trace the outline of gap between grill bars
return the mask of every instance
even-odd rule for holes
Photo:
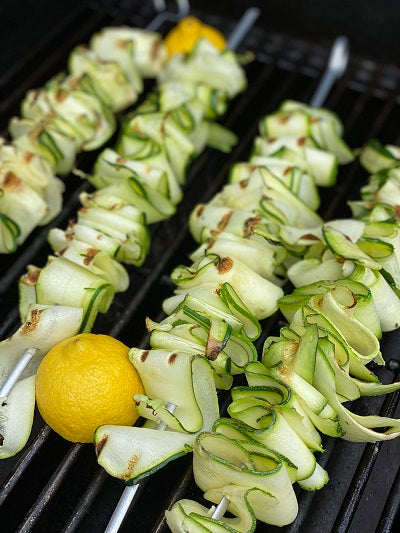
[[[40,432],[38,427],[36,440],[23,455],[17,468],[5,484],[1,495],[3,516],[15,511],[19,512],[19,525],[14,523],[13,530],[30,531],[100,531],[104,528],[123,487],[120,483],[106,476],[94,463],[91,450],[84,446],[69,446],[46,428]],[[311,67],[315,56],[315,46],[301,41],[302,55],[295,61],[282,63],[282,57],[293,49],[293,41],[281,36],[275,57],[270,55],[267,64],[258,63],[252,72],[250,89],[232,107],[233,116],[230,123],[240,130],[241,142],[232,155],[224,160],[217,156],[209,162],[210,173],[217,168],[215,181],[210,177],[202,189],[193,181],[188,189],[188,199],[176,221],[156,230],[154,236],[158,249],[162,249],[164,237],[170,237],[166,242],[174,245],[158,264],[155,256],[150,264],[150,270],[157,264],[157,269],[146,284],[126,314],[122,313],[111,327],[114,335],[130,338],[129,323],[137,319],[142,330],[143,321],[137,308],[143,308],[144,302],[161,297],[165,289],[159,279],[159,275],[168,274],[172,266],[193,247],[188,241],[185,223],[191,205],[201,197],[209,197],[225,181],[227,169],[234,160],[247,158],[250,142],[255,134],[257,117],[276,108],[282,98],[293,97],[308,101],[315,88],[317,76],[304,74],[305,67]],[[363,94],[351,88],[352,76],[360,66],[354,58],[346,75],[328,99],[328,105],[336,110],[345,123],[347,140],[354,146],[360,146],[368,136],[378,135],[388,142],[396,142],[399,113],[396,93],[390,92],[380,98],[375,97],[378,78],[367,84]],[[164,494],[154,485],[159,484],[166,490],[165,476],[161,474],[143,487],[134,513],[127,518],[126,530],[147,531],[167,531],[164,523],[159,519],[170,501],[196,490],[189,475],[190,465],[183,461],[164,473],[169,477],[168,494]],[[321,524],[317,510],[334,507],[334,513],[339,511],[338,498],[345,498],[339,486],[335,484],[326,497],[321,494],[317,498],[305,493],[301,500],[302,520],[287,530],[306,532],[316,531],[314,524]],[[343,196],[354,188],[356,190],[366,177],[356,164],[344,172],[337,196],[324,199],[323,208],[328,217],[343,211]],[[398,476],[394,470],[393,475],[388,474],[388,501],[377,513],[381,531],[396,531],[396,513],[398,509]],[[35,483],[33,474],[45,469],[46,460],[55,465],[51,475],[43,483],[44,491],[37,491],[37,497],[29,513],[29,504],[24,503],[28,492]],[[346,448],[353,455],[342,467],[358,475],[357,467],[362,458],[363,450]],[[324,456],[330,468],[337,458],[345,460],[340,442]],[[194,174],[198,180],[208,168],[205,157]],[[394,339],[387,348],[386,353],[396,356],[396,343]],[[274,528],[259,526],[256,531],[273,531]],[[342,482],[351,483],[352,475],[347,475]],[[56,459],[51,457],[54,447],[58,449]],[[42,253],[40,245],[32,256]],[[357,511],[354,507],[351,511],[356,520]],[[335,516],[328,527],[333,528]],[[77,496],[72,496],[75,484]],[[371,464],[372,472],[377,469]],[[366,520],[365,529],[370,526]],[[222,29],[226,21],[221,21]],[[331,483],[335,483],[333,474]]]

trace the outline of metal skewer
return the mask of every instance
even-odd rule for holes
[[[256,21],[260,14],[260,9],[255,7],[247,9],[237,24],[234,30],[229,37],[227,41],[227,48],[234,50],[237,48]]]
[[[164,21],[176,22],[189,14],[190,8],[190,2],[187,0],[176,0],[177,6],[177,12],[173,13],[164,11],[166,6],[164,0],[154,0],[155,8],[160,12],[147,26],[148,31],[154,31],[158,29]]]
[[[125,488],[106,528],[104,533],[117,533],[127,513],[137,491],[139,487],[139,484]],[[227,41],[227,46],[233,50],[240,44],[253,25],[260,14],[260,9],[256,8],[248,8],[238,22]],[[165,20],[174,21],[179,20],[189,13],[190,6],[188,0],[177,0],[178,6],[178,11],[176,14],[168,13],[161,13],[154,18],[146,28],[150,30],[156,30]],[[221,518],[229,505],[229,500],[224,497],[215,511],[221,513]],[[176,406],[168,402],[165,407],[172,413],[175,410]],[[165,430],[165,425],[160,423],[156,428],[160,430]],[[160,10],[160,4],[165,2],[160,0],[160,3],[156,2],[156,7]],[[225,509],[222,505],[226,505]]]
[[[132,486],[127,486],[124,490],[112,515],[110,520],[104,532],[105,533],[116,533],[119,529],[127,513],[140,484],[137,484]],[[172,414],[175,410],[177,405],[167,402],[166,409]],[[166,428],[166,423],[160,422],[156,427],[157,430],[164,431]]]
[[[327,66],[324,73],[310,102],[311,107],[319,107],[323,104],[335,81],[342,76],[347,66],[349,55],[349,42],[347,37],[343,36],[339,36],[335,40],[331,48]],[[230,502],[228,498],[224,496],[223,497],[210,517],[219,521],[224,515],[228,508]]]
[[[223,517],[230,503],[228,498],[224,496],[223,497],[215,509],[211,517],[214,519],[219,520]]]
[[[0,398],[6,398],[10,393],[12,389],[17,382],[20,376],[32,358],[35,354],[37,350],[36,348],[28,348],[15,365],[6,379],[0,388]]]
[[[345,36],[338,36],[335,40],[332,46],[326,69],[322,78],[310,102],[311,107],[320,107],[325,101],[335,81],[342,76],[347,66],[349,57],[349,39]]]

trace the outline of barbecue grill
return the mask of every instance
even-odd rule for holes
[[[247,66],[248,89],[232,102],[223,123],[237,134],[240,140],[229,156],[207,149],[191,166],[183,200],[174,218],[153,226],[151,250],[143,267],[129,269],[131,287],[115,299],[108,313],[98,317],[93,332],[113,335],[129,346],[149,346],[144,326],[145,315],[160,320],[162,300],[171,294],[173,287],[168,275],[177,263],[187,263],[187,255],[195,248],[186,224],[195,203],[207,201],[226,181],[228,169],[234,162],[247,159],[261,116],[274,111],[285,97],[309,102],[322,75],[329,55],[330,39],[311,40],[303,35],[286,34],[281,23],[278,32],[256,22],[238,47],[239,52],[252,50],[256,59]],[[15,457],[0,462],[1,491],[0,495],[1,531],[89,532],[104,531],[124,488],[123,483],[109,476],[98,466],[92,446],[67,442],[50,430],[36,413],[32,434],[26,447]],[[298,490],[300,511],[295,523],[284,528],[285,533],[354,532],[394,532],[400,530],[400,440],[367,445],[326,438],[323,444],[327,452],[317,459],[329,473],[332,481],[316,494]],[[65,66],[68,54],[74,45],[87,41],[95,31],[107,25],[126,24],[145,27],[155,18],[160,2],[100,1],[74,3],[65,14],[51,15],[59,21],[32,43],[27,35],[19,46],[25,46],[23,55],[4,69],[0,77],[0,120],[3,131],[27,89],[42,84]],[[325,105],[339,114],[344,123],[346,141],[353,147],[361,147],[366,140],[377,136],[384,143],[399,144],[400,90],[400,69],[388,62],[377,62],[359,53],[351,56],[346,72],[330,93]],[[174,461],[141,483],[121,529],[143,533],[160,533],[169,531],[164,519],[164,511],[182,496],[202,501],[201,491],[194,485],[190,455]],[[78,194],[91,186],[74,176],[67,176],[64,210],[49,226],[35,230],[16,254],[1,257],[0,304],[3,309],[0,336],[8,337],[18,326],[17,280],[29,263],[43,265],[50,250],[45,238],[50,227],[64,227],[79,207]],[[356,162],[340,170],[337,186],[332,190],[322,191],[320,212],[325,219],[351,216],[345,200],[358,198],[360,188],[367,178],[366,172]],[[249,6],[243,2],[233,2],[229,12],[196,1],[192,13],[229,35],[234,31],[238,17]],[[376,372],[384,383],[398,379],[400,360],[398,349],[399,331],[383,335],[382,349],[387,365]],[[353,409],[360,414],[372,411],[384,416],[400,416],[399,392],[383,398],[365,398],[357,401]],[[259,349],[268,334],[278,331],[282,319],[277,315],[268,319],[258,343]],[[96,154],[83,154],[78,161],[78,167],[89,172]],[[259,522],[257,532],[272,532],[278,529]],[[159,28],[164,34],[173,24],[167,20]],[[221,408],[229,403],[229,394],[221,395]]]

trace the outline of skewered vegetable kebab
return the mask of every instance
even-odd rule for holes
[[[185,40],[180,39],[174,52],[185,52],[190,51],[201,35],[198,35],[200,28],[200,34],[205,30],[208,39],[220,49],[226,48],[226,45],[233,50],[237,47],[240,41],[259,15],[259,9],[252,8],[247,10],[243,17],[242,17],[227,43],[225,41],[222,35],[213,28],[202,25],[198,20],[191,17],[181,20],[177,29],[181,29],[185,35]],[[132,486],[127,486],[123,492],[114,510],[106,529],[110,533],[118,531],[129,507],[140,485],[140,483]],[[171,56],[169,36],[173,33],[175,37],[179,33],[173,31],[166,38],[165,42]],[[213,98],[209,100],[215,110],[216,98],[215,100],[216,91],[214,91]],[[162,428],[165,429],[165,424],[161,423],[156,426],[156,429]],[[175,409],[175,404],[171,404],[167,402],[166,407],[170,406]],[[196,87],[206,88],[204,85],[199,83]],[[173,82],[168,84],[173,88],[176,84]],[[210,118],[214,117],[216,111],[213,111]],[[214,41],[214,37],[218,37],[218,43]],[[188,40],[191,44],[188,51]],[[186,84],[186,91],[189,85]]]
[[[328,480],[327,474],[315,461],[311,452],[322,451],[320,438],[314,427],[326,434],[354,441],[371,441],[392,439],[400,435],[400,421],[385,417],[356,415],[344,407],[341,403],[360,396],[382,394],[400,389],[400,383],[388,385],[364,382],[349,375],[344,362],[338,360],[337,348],[342,339],[333,341],[333,333],[327,334],[320,325],[324,317],[321,313],[317,324],[311,322],[302,327],[304,334],[300,335],[295,331],[295,323],[281,331],[281,337],[266,339],[262,362],[249,363],[244,370],[250,386],[233,388],[232,393],[233,402],[228,408],[229,417],[215,421],[212,432],[200,433],[195,442],[193,465],[196,482],[205,493],[205,498],[215,503],[224,498],[228,500],[229,510],[235,515],[234,519],[211,516],[212,511],[190,500],[178,501],[166,515],[171,531],[201,531],[254,531],[257,519],[276,525],[284,525],[294,520],[297,514],[297,501],[282,490],[277,490],[277,475],[283,467],[292,482],[303,472],[315,468],[309,479],[298,480],[300,486],[307,490],[314,490],[322,487]],[[390,428],[382,433],[373,430],[386,426]],[[263,458],[269,465],[268,469],[260,462]],[[261,474],[268,475],[266,483]]]
[[[174,80],[175,92],[183,90],[178,107],[172,108],[171,88],[167,104],[161,100],[165,93],[165,86],[160,86],[160,99],[150,95],[123,129],[117,148],[120,154],[109,149],[101,154],[95,166],[95,175],[91,180],[96,186],[105,187],[92,194],[84,194],[80,197],[85,206],[78,213],[77,223],[72,223],[66,231],[52,229],[48,238],[57,255],[50,257],[45,268],[30,266],[20,282],[20,313],[23,320],[31,303],[60,304],[76,305],[84,308],[84,317],[80,331],[90,331],[98,311],[107,312],[115,292],[126,290],[129,277],[119,261],[129,264],[142,265],[149,247],[149,233],[147,224],[161,220],[173,214],[176,204],[181,198],[181,188],[190,159],[203,147],[212,131],[213,143],[227,149],[227,139],[231,148],[233,136],[223,128],[203,119],[203,115],[219,112],[212,103],[225,101],[227,96],[211,84],[207,87],[203,82],[198,89],[195,82],[180,89],[179,81]],[[231,84],[242,90],[245,84],[244,74],[232,55],[221,53],[201,40],[189,57],[215,56],[213,64],[220,64]],[[192,96],[198,92],[206,97],[205,112],[201,100]],[[189,72],[194,68],[189,58],[185,60]],[[222,85],[223,77],[221,73],[216,84]]]
[[[62,205],[62,193],[64,189],[63,183],[56,177],[47,161],[31,152],[20,149],[12,144],[7,144],[0,138],[0,253],[11,253],[15,251],[18,245],[23,243],[27,237],[37,225],[45,225],[61,211]]]
[[[281,288],[268,281],[268,277],[279,280],[268,264],[261,274],[253,272],[249,265],[243,262],[252,251],[252,242],[258,258],[257,264],[263,265],[269,261],[276,251],[284,251],[277,236],[271,244],[254,231],[254,227],[261,227],[271,241],[271,230],[277,227],[275,215],[258,216],[262,187],[268,188],[258,175],[269,174],[264,168],[252,170],[258,180],[256,193],[245,200],[248,211],[223,205],[222,198],[234,201],[235,195],[226,193],[232,190],[233,185],[229,185],[206,206],[202,205],[194,210],[190,223],[195,238],[207,240],[211,235],[216,242],[220,234],[225,233],[231,256],[225,256],[227,247],[219,257],[212,249],[204,254],[204,246],[194,254],[195,262],[190,268],[181,266],[174,270],[172,278],[179,286],[175,295],[164,302],[163,308],[169,316],[158,325],[148,319],[148,327],[152,332],[150,339],[152,350],[131,349],[130,356],[142,379],[146,392],[146,397],[136,397],[139,413],[152,421],[153,427],[157,420],[163,420],[172,430],[189,431],[176,417],[180,415],[191,420],[194,416],[192,412],[177,409],[175,417],[167,414],[164,406],[168,401],[182,407],[181,397],[175,398],[177,387],[166,384],[164,373],[174,364],[176,356],[205,354],[214,369],[214,379],[218,388],[229,388],[232,383],[232,374],[241,373],[248,362],[255,362],[256,354],[254,346],[251,342],[261,334],[258,320],[270,315],[277,309],[277,300],[283,293]],[[101,427],[96,433],[95,439],[99,462],[112,474],[129,482],[137,481],[161,466],[191,446],[202,424],[198,424],[174,452],[161,446],[157,460],[157,448],[151,446],[151,454],[141,449],[138,469],[134,466],[127,469],[127,459],[138,452],[138,443],[141,439],[141,428],[123,428],[108,426]],[[305,218],[307,224],[321,224],[321,219],[301,201],[276,177],[271,174],[275,188],[285,188],[287,196],[300,212],[298,205],[302,205],[307,214]],[[193,391],[196,381],[191,377],[185,390]],[[235,187],[243,196],[241,190],[247,186],[243,179]],[[268,202],[276,205],[279,195],[271,198],[268,190]],[[282,266],[286,255],[280,252],[278,266]],[[301,475],[307,478],[313,473],[303,471]],[[248,290],[248,280],[252,280],[252,291]],[[124,448],[123,456],[114,451]],[[156,384],[152,383],[155,371],[157,375]],[[154,440],[161,438],[154,431]],[[254,261],[246,259],[254,268]],[[128,439],[131,433],[132,437],[131,446]],[[208,422],[204,429],[208,430],[210,426]],[[157,398],[152,398],[153,391]]]
[[[221,460],[212,453],[212,446],[218,446],[221,434],[237,440],[236,445],[254,445],[254,437],[263,439],[271,430],[281,444],[280,452],[285,453],[285,444],[292,441],[281,436],[278,416],[286,416],[310,449],[317,450],[320,445],[318,434],[303,425],[306,418],[323,433],[354,441],[369,442],[392,439],[400,435],[400,421],[385,417],[356,415],[344,407],[341,403],[364,396],[373,396],[399,390],[400,383],[380,384],[378,377],[365,366],[369,361],[384,364],[377,339],[381,337],[381,325],[387,325],[382,308],[376,307],[370,290],[364,284],[348,279],[333,281],[321,281],[295,289],[294,293],[279,299],[279,307],[291,325],[281,329],[280,337],[270,337],[265,341],[262,363],[250,363],[244,367],[249,386],[232,389],[233,402],[227,410],[234,420],[220,419],[213,427],[214,433],[199,434],[194,449],[194,473],[199,485],[206,491],[205,497],[216,503],[223,497],[233,502],[230,509],[242,519],[224,519],[220,522],[203,506],[187,500],[177,503],[167,515],[172,531],[182,531],[183,524],[196,531],[201,525],[211,531],[225,530],[224,524],[250,531],[254,530],[256,517],[262,518],[264,511],[255,499],[252,507],[250,500],[251,490],[245,486],[238,499],[238,491],[233,489],[231,475],[220,472],[218,479],[207,476],[217,460],[229,465],[242,451],[227,448]],[[391,190],[397,181],[387,184],[396,174],[388,175],[387,169],[397,166],[397,148],[392,146],[390,152],[374,143],[364,150],[361,157],[362,163],[370,153],[372,147],[389,159],[386,170],[370,178],[370,184],[361,190],[365,198],[363,216],[378,229],[379,223],[375,218],[380,212],[380,224],[392,224],[392,230],[397,230],[395,222],[383,215],[381,200],[386,187]],[[343,243],[343,234],[337,229],[334,252],[344,259],[362,262],[364,267],[369,257],[352,245],[349,235]],[[370,170],[378,171],[376,157],[368,165]],[[395,207],[397,200],[392,194],[386,198]],[[369,241],[369,251],[380,257]],[[274,524],[281,525],[282,515],[279,515]],[[302,488],[314,488],[306,481]],[[319,472],[320,481],[324,482],[323,473]],[[377,183],[383,187],[381,197]],[[374,431],[385,426],[385,431]],[[344,220],[338,226],[344,229]],[[390,212],[390,203],[385,208]],[[291,511],[295,517],[295,506]],[[371,187],[375,196],[371,197]],[[355,203],[359,208],[362,202]],[[378,253],[380,243],[377,239]]]
[[[167,205],[173,205],[170,199],[161,195],[169,193],[167,173],[170,167],[169,154],[174,138],[173,134],[166,149],[160,144],[156,166],[150,166],[150,159],[135,160],[127,159],[109,150],[101,154],[95,168],[93,181],[102,185],[109,182],[117,182],[112,192],[107,186],[108,199],[105,195],[83,196],[86,204],[79,214],[78,224],[73,226],[73,231],[52,230],[49,238],[55,249],[62,249],[58,257],[52,257],[43,269],[30,265],[27,273],[20,282],[20,310],[22,322],[28,316],[33,305],[41,304],[52,305],[71,305],[82,310],[80,326],[72,332],[90,330],[98,310],[105,311],[111,303],[115,290],[126,290],[128,280],[127,273],[118,261],[134,264],[142,264],[148,248],[148,233],[146,217],[151,223],[172,214],[165,211],[160,217],[161,210]],[[213,131],[213,126],[202,122],[199,102],[203,100],[206,104],[204,113],[211,119],[226,109],[227,96],[220,90],[202,84],[186,83],[182,89],[175,80],[176,91],[184,92],[188,104],[182,104],[175,110],[171,108],[172,103],[169,99],[168,115],[176,117],[176,125],[171,123],[169,131],[174,128],[177,136],[181,134],[177,126],[182,126],[182,118],[191,119],[190,109],[197,108],[197,121],[190,124],[195,138],[197,125],[202,129],[202,143],[197,142],[197,149],[202,148],[209,131]],[[242,81],[236,85],[244,88],[245,79],[242,70],[235,66],[232,55],[228,61],[232,63],[229,76],[236,72]],[[217,137],[222,138],[225,150],[227,140],[233,136],[220,126],[217,131]],[[143,105],[149,117],[149,106],[153,107],[156,103],[153,95]],[[137,142],[156,146],[155,141],[142,135]],[[201,44],[193,54],[201,54],[205,47]],[[24,433],[25,443],[30,431],[31,423],[28,430]],[[128,197],[129,187],[123,187],[129,183],[132,187]],[[207,54],[216,54],[211,49],[207,49]],[[225,61],[221,53],[221,64]],[[199,99],[192,97],[199,94]],[[134,118],[141,118],[138,113]],[[176,179],[171,169],[171,176]]]

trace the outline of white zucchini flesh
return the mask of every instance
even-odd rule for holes
[[[5,459],[14,455],[20,451],[25,445],[29,438],[32,426],[35,406],[35,376],[34,374],[17,382],[14,386],[7,398],[0,398],[0,438],[1,442],[0,449],[0,459]]]
[[[142,91],[142,87],[135,87],[130,81],[134,82],[141,77],[139,76],[134,80],[134,76],[128,77],[119,62],[111,58],[100,58],[94,51],[83,46],[77,46],[71,53],[69,57],[69,70],[74,77],[89,75],[97,90],[102,101],[115,112],[120,111],[136,102],[138,95],[138,90]],[[134,74],[131,68],[130,74]]]
[[[54,175],[50,165],[44,158],[39,157],[34,153],[21,150],[10,144],[2,144],[0,139],[0,168],[7,172],[11,172],[37,192],[43,199],[46,203],[46,214],[38,224],[42,225],[46,224],[51,220],[62,210],[62,194],[64,190],[64,183]]]
[[[232,54],[229,50],[221,53],[207,39],[199,39],[192,51],[187,57],[183,54],[174,54],[167,64],[159,73],[159,80],[162,82],[176,80],[194,83],[203,83],[207,79],[207,84],[226,93],[232,98],[246,87],[246,80],[243,72],[236,60],[232,59]]]
[[[42,130],[35,138],[31,135],[34,130],[36,133],[39,127],[38,123],[33,120],[24,118],[13,117],[10,122],[9,127],[10,134],[13,138],[13,143],[17,148],[35,153],[40,156],[46,159],[57,174],[65,175],[69,173],[73,167],[77,154],[81,147],[81,142],[77,139],[60,131],[54,123],[54,120],[46,125],[46,130],[42,126]]]
[[[277,307],[277,301],[283,294],[283,290],[273,283],[268,280],[263,278],[246,265],[240,261],[229,257],[222,258],[217,257],[217,263],[212,262],[213,260],[210,254],[210,260],[205,259],[209,265],[204,266],[199,264],[198,275],[194,276],[192,280],[189,278],[180,280],[176,279],[180,288],[187,289],[198,286],[204,283],[230,283],[235,289],[239,296],[250,311],[257,319],[268,317],[276,311]],[[176,274],[179,275],[179,271],[175,270]]]
[[[11,337],[0,342],[0,378],[2,383],[17,363],[23,353],[29,348],[37,348],[36,353],[22,374],[20,379],[36,374],[37,369],[41,360],[51,347],[68,337],[72,336],[78,332],[82,317],[82,309],[78,307],[35,305],[30,308],[26,320],[22,325]]]
[[[269,524],[280,526],[288,525],[295,518],[297,511],[294,506],[288,509],[285,502],[280,500],[268,492],[256,486],[252,488],[235,485],[226,485],[220,488],[208,490],[204,495],[205,499],[217,504],[224,497],[228,499],[229,503],[228,511],[233,514],[235,518],[223,517],[217,520],[211,517],[215,507],[207,508],[196,502],[187,499],[181,500],[175,504],[170,511],[165,511],[167,523],[173,533],[205,533],[211,532],[216,533],[235,532],[250,532],[255,530],[257,519]]]
[[[320,489],[327,484],[329,480],[329,476],[326,470],[324,469],[316,462],[314,471],[312,475],[308,478],[304,480],[300,480],[299,483],[300,487],[305,490],[310,490],[312,491]]]
[[[99,56],[108,59],[119,57],[119,48],[126,47],[131,50],[133,62],[137,67],[141,75],[145,77],[155,77],[167,59],[167,50],[163,44],[161,35],[157,33],[138,28],[133,28],[126,26],[118,27],[106,27],[92,37],[90,44]],[[128,43],[132,43],[131,47]]]
[[[167,322],[174,321],[177,315],[182,313],[187,314],[187,308],[201,315],[211,318],[216,318],[225,321],[231,326],[234,331],[243,332],[248,336],[250,340],[254,340],[260,335],[261,327],[257,319],[251,313],[235,291],[228,283],[220,284],[207,283],[188,289],[176,289],[176,295],[165,300],[163,306],[164,311],[171,315],[164,320]]]
[[[191,451],[197,434],[201,431],[208,431],[219,414],[218,403],[211,364],[204,357],[156,350],[141,350],[133,348],[130,352],[130,357],[140,375],[148,394],[154,393],[157,397],[152,400],[143,395],[136,395],[135,400],[141,414],[145,415],[149,420],[144,427],[100,426],[95,433],[95,444],[99,463],[113,476],[136,483],[160,468],[173,459]],[[164,422],[168,428],[164,433],[155,429],[155,422]],[[167,401],[177,406],[173,414],[165,408]],[[168,374],[168,381],[162,380],[162,374]],[[188,405],[187,399],[188,394],[192,400]],[[164,363],[159,366],[160,357]]]
[[[306,479],[310,477],[314,471],[316,461],[314,455],[306,446],[301,438],[295,432],[290,425],[277,409],[274,412],[274,417],[266,407],[250,398],[235,401],[228,406],[228,411],[231,417],[243,421],[256,431],[249,429],[253,435],[263,444],[272,449],[277,450],[297,466],[296,480]],[[269,415],[271,418],[271,424],[266,428],[262,427],[257,420],[257,418],[265,417],[262,421],[264,423]]]
[[[116,292],[122,292],[128,289],[129,283],[129,277],[127,272],[121,264],[109,256],[106,252],[87,246],[87,244],[75,239],[66,248],[61,251],[59,255],[70,261],[75,263],[80,266],[87,269],[95,274],[100,276],[110,283]]]
[[[107,282],[104,278],[91,272],[83,267],[61,257],[51,257],[50,255],[47,265],[41,269],[35,288],[36,290],[36,300],[38,304],[53,305],[64,305],[82,308],[84,312],[81,325],[79,332],[90,331],[96,316],[98,312],[106,312],[111,304],[114,294],[114,290],[111,284]]]
[[[371,291],[380,322],[382,331],[392,331],[398,328],[400,324],[400,299],[394,292],[386,280],[379,271],[356,266],[348,276],[348,278],[365,284]]]
[[[194,439],[194,435],[171,431],[162,432],[152,428],[108,425],[103,425],[97,429],[94,436],[98,463],[111,475],[127,482],[134,479],[136,484],[144,477],[151,474],[169,462],[191,451]]]
[[[298,138],[290,136],[276,138],[257,137],[255,141],[254,155],[270,156],[291,160],[293,165],[305,170],[314,177],[316,186],[331,186],[335,183],[337,170],[337,158],[334,154],[318,149],[310,137],[302,137]]]
[[[319,353],[316,362],[315,381],[316,385],[324,394],[328,399],[330,403],[337,411],[341,425],[345,431],[343,439],[355,442],[374,442],[394,439],[400,435],[400,420],[386,417],[374,416],[360,416],[353,413],[346,409],[338,399],[334,379],[334,373],[329,363],[324,354]],[[382,432],[373,430],[377,428],[385,428],[389,428]]]
[[[97,188],[102,188],[133,176],[138,176],[139,180],[146,183],[153,189],[165,195],[168,195],[168,180],[166,172],[161,169],[138,160],[130,160],[124,158],[114,150],[107,148],[101,152],[97,159],[94,168],[94,175],[89,177],[89,181]]]
[[[40,194],[27,183],[23,181],[15,174],[2,169],[0,164],[0,213],[5,215],[15,223],[19,229],[19,233],[17,238],[18,244],[23,243],[36,226],[40,224],[45,218],[48,212],[46,202]]]
[[[340,305],[335,298],[333,293],[328,291],[323,297],[315,296],[311,298],[309,305],[320,313],[335,326],[335,328],[355,353],[357,358],[365,365],[381,355],[378,339],[371,330],[362,324],[348,312],[346,312],[346,308]]]
[[[139,373],[143,383],[147,396],[142,398],[139,394],[136,401],[142,407],[139,411],[141,415],[156,422],[161,421],[181,431],[192,433],[199,432],[205,425],[209,426],[219,415],[218,404],[216,395],[212,368],[209,362],[203,357],[192,356],[184,353],[176,353],[163,350],[140,350],[132,347],[129,354],[130,359]],[[146,398],[161,399],[164,405],[168,402],[176,406],[174,413],[169,413],[161,404],[159,412],[147,407]]]
[[[274,269],[278,264],[282,263],[286,255],[285,249],[281,246],[275,245],[268,242],[262,237],[258,235],[253,235],[248,238],[243,238],[228,232],[221,231],[215,238],[207,244],[201,245],[190,257],[194,262],[206,253],[214,253],[222,257],[231,257],[240,261],[245,264],[260,276],[273,282],[278,285],[280,280],[274,275]]]

